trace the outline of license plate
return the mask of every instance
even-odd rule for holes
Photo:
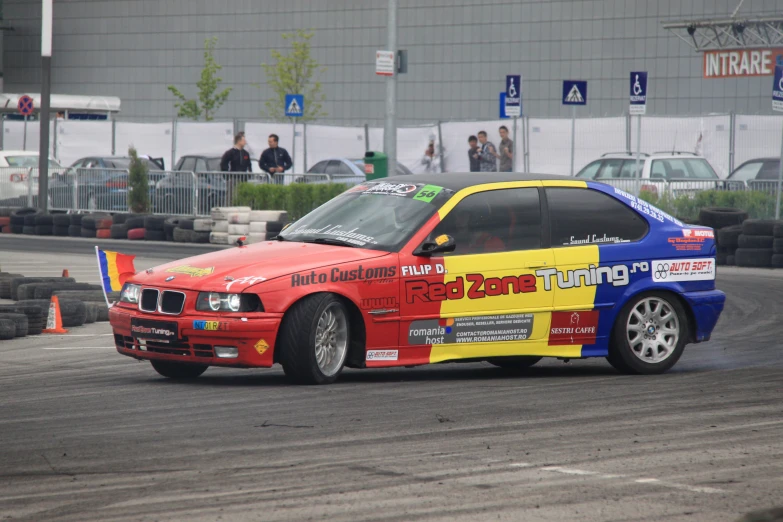
[[[132,337],[139,339],[164,341],[168,342],[178,340],[178,324],[174,322],[157,321],[137,318],[132,318],[131,323],[131,329]]]

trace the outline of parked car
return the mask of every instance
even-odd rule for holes
[[[331,158],[320,161],[311,167],[306,174],[326,174],[335,177],[342,177],[365,178],[364,164],[364,159]],[[412,175],[412,172],[398,161],[396,170],[396,174],[389,175]]]
[[[726,294],[716,289],[714,230],[685,224],[616,187],[551,175],[450,173],[400,176],[362,183],[321,206],[284,229],[274,241],[200,255],[138,272],[124,283],[119,302],[108,311],[118,353],[152,363],[155,372],[176,380],[195,379],[210,366],[249,368],[281,364],[286,375],[297,383],[324,384],[336,381],[345,366],[356,368],[404,367],[446,362],[483,361],[505,368],[528,368],[543,358],[605,358],[622,373],[657,374],[672,368],[688,344],[708,341],[723,309]],[[688,239],[689,250],[682,249],[677,239]]]
[[[772,188],[773,182],[777,181],[779,176],[780,158],[759,158],[745,161],[733,171],[727,179],[727,189],[736,189],[739,184],[743,188],[759,189],[763,190]]]
[[[713,168],[705,158],[692,153],[674,151],[641,155],[641,174],[636,170],[636,154],[628,152],[624,153],[605,153],[601,158],[590,163],[576,174],[576,178],[599,181],[619,187],[629,192],[637,193],[642,190],[661,193],[669,190],[674,195],[718,188],[721,184],[716,181],[719,177]]]
[[[154,208],[159,212],[175,214],[189,214],[193,212],[194,206],[194,187],[197,187],[198,213],[208,213],[210,208],[226,204],[227,182],[224,176],[216,173],[220,171],[220,157],[195,156],[182,156],[172,172],[167,174],[156,183],[153,200]]]
[[[31,151],[13,150],[0,151],[0,197],[0,201],[7,205],[27,205],[26,199],[31,187],[33,195],[38,195],[38,181],[39,153]],[[61,169],[62,167],[55,159],[50,157],[48,166],[52,169]],[[31,168],[36,169],[33,172],[32,187],[28,181],[28,177]]]
[[[115,157],[88,157],[77,160],[64,173],[52,177],[49,182],[49,192],[52,208],[74,208],[74,183],[77,183],[77,208],[81,209],[115,211],[127,211],[127,196],[131,157],[113,156]],[[147,166],[149,184],[152,192],[156,183],[164,177],[162,160],[140,157],[141,161]]]

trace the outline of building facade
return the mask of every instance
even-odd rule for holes
[[[499,99],[507,74],[523,74],[523,114],[538,117],[561,117],[571,114],[560,103],[562,79],[583,79],[589,82],[588,106],[579,110],[579,116],[616,116],[628,111],[628,74],[633,70],[649,71],[648,115],[686,115],[734,112],[752,114],[770,114],[771,76],[705,77],[704,56],[661,27],[663,21],[729,17],[740,0],[400,0],[397,44],[408,52],[408,73],[398,77],[398,116],[400,125],[453,120],[498,119]],[[220,76],[234,90],[216,117],[223,119],[263,119],[263,102],[271,97],[260,63],[269,62],[271,49],[285,50],[281,34],[302,28],[314,31],[313,56],[327,69],[320,77],[326,97],[324,122],[344,124],[380,123],[384,117],[385,79],[375,75],[375,51],[386,43],[386,0],[89,0],[55,0],[52,91],[58,94],[119,96],[123,102],[119,119],[157,122],[175,117],[174,99],[166,87],[173,84],[194,98],[201,69],[205,37],[218,37],[217,61],[223,66]],[[40,2],[35,0],[3,0],[3,64],[4,92],[40,92]],[[745,0],[737,16],[782,14],[781,0]]]

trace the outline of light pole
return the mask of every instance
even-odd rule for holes
[[[39,115],[40,132],[39,149],[39,174],[38,207],[45,212],[48,210],[48,161],[50,136],[49,131],[49,123],[51,76],[52,32],[52,18],[53,0],[42,0],[42,33],[41,42],[42,72],[41,103]]]
[[[388,0],[388,7],[387,18],[388,23],[387,36],[388,40],[387,45],[387,51],[391,52],[394,60],[394,67],[393,74],[387,76],[386,83],[386,103],[384,133],[384,151],[387,155],[388,167],[388,175],[394,175],[396,173],[397,151],[396,114],[396,97],[397,67],[396,63],[397,57],[397,14],[398,0]]]

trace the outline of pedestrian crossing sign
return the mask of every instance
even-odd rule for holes
[[[287,94],[285,98],[285,115],[288,117],[302,117],[304,112],[304,96],[300,94]]]
[[[562,105],[586,105],[587,101],[587,81],[567,80],[563,80],[563,90]]]

